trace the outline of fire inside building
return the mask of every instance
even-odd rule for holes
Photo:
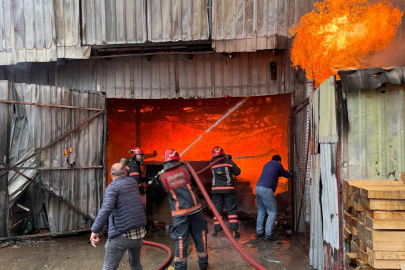
[[[204,269],[199,260],[201,253],[208,253],[210,269],[402,269],[405,256],[404,197],[395,190],[402,190],[401,172],[405,171],[404,102],[405,88],[403,42],[405,30],[402,21],[404,1],[331,0],[315,1],[218,0],[174,1],[143,0],[125,1],[97,1],[64,0],[44,1],[0,0],[0,163],[0,255],[0,264],[10,269],[36,268],[67,269],[103,268],[104,249],[92,248],[88,240],[114,178],[110,175],[113,165],[131,158],[131,148],[140,147],[143,152],[142,177],[145,190],[140,199],[146,219],[146,234],[140,256],[144,269],[181,269],[179,262],[191,269]],[[169,234],[176,226],[169,203],[174,193],[167,194],[161,179],[166,160],[163,153],[170,148],[176,149],[180,162],[186,161],[196,173],[195,193],[208,226],[206,249],[202,252],[198,240],[190,241],[184,257]],[[290,177],[280,177],[275,192],[277,214],[274,224],[275,242],[260,236],[256,228],[259,208],[256,187],[264,166],[277,155]],[[234,177],[237,211],[233,216],[225,206],[223,219],[212,204],[213,172],[210,166],[213,146],[220,146],[242,172]],[[240,239],[229,231],[231,216],[238,223]],[[225,234],[219,237],[211,235],[220,223]],[[122,258],[120,268],[129,268],[131,263]],[[101,244],[107,243],[108,236],[101,237]],[[106,224],[102,231],[111,234]]]

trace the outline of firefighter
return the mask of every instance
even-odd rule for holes
[[[234,179],[233,175],[237,176],[241,174],[241,169],[232,160],[232,156],[224,153],[223,147],[215,146],[212,150],[213,158],[211,159],[210,164],[214,162],[221,157],[225,157],[225,159],[211,167],[213,176],[212,183],[212,200],[222,219],[224,203],[225,205],[231,230],[234,238],[240,237],[238,230],[238,214],[236,196],[236,192],[234,184]],[[214,231],[213,236],[217,237],[221,236],[222,229],[216,217],[214,217]]]
[[[130,177],[137,181],[139,189],[141,195],[145,195],[145,189],[143,185],[142,176],[144,175],[145,171],[145,167],[143,162],[144,160],[144,154],[143,150],[139,147],[135,147],[137,148],[132,149],[129,151],[130,155],[131,156],[126,165],[126,176]]]
[[[195,181],[193,177],[186,166],[180,164],[178,152],[172,148],[168,148],[164,153],[164,172],[160,177],[160,181],[163,187],[168,194],[169,198],[169,202],[173,219],[173,225],[171,231],[171,236],[175,243],[175,269],[180,270],[187,269],[187,256],[189,233],[194,241],[198,257],[198,262],[200,269],[207,269],[208,265],[207,240],[207,224],[202,212],[202,208],[195,190]]]

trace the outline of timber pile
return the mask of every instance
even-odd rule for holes
[[[381,180],[344,180],[343,187],[344,219],[345,223],[343,240],[349,244],[349,249],[345,256],[345,263],[346,269],[366,270],[377,269],[401,269],[401,266],[405,267],[405,185],[403,181]]]

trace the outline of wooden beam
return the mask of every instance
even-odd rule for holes
[[[374,268],[373,268],[369,265],[367,264],[369,263],[360,259],[357,259],[356,261],[358,268],[357,266],[356,270],[374,270]]]
[[[358,212],[359,211],[364,211],[364,209],[365,209],[363,205],[355,202],[353,202],[353,206],[354,210]]]
[[[375,220],[405,220],[405,211],[377,211],[379,210],[373,211],[374,210],[365,209],[364,214],[365,212],[365,215]]]
[[[359,188],[360,193],[359,195],[363,198],[367,198],[372,199],[370,198],[383,199],[405,199],[405,186],[379,186],[377,187],[374,186],[370,187],[365,187]]]
[[[363,251],[365,250],[358,249],[358,254],[357,254],[359,259],[362,261],[367,262],[368,260],[368,256],[367,252]]]
[[[345,228],[344,229],[344,237],[345,237],[347,242],[350,242],[352,239],[352,235],[350,231]]]
[[[389,241],[394,242],[405,243],[405,231],[392,231],[374,230],[368,227],[363,223],[359,222],[358,225],[358,235],[363,237],[363,239],[361,238],[359,239],[366,242],[367,244],[367,241],[372,241],[387,242]]]
[[[401,242],[383,241],[366,241],[365,244],[367,248],[372,250],[375,251],[384,251],[405,252],[405,242]]]
[[[405,230],[405,220],[375,220],[369,217],[366,217],[366,225],[370,228],[376,230]]]
[[[368,258],[368,262],[371,267],[378,269],[401,269],[401,264],[402,260],[378,260],[369,255]]]
[[[400,181],[391,180],[387,179],[368,179],[366,180],[344,180],[343,183],[344,189],[349,189],[350,186],[362,187],[363,186],[376,186],[395,185],[404,185],[404,183]]]
[[[363,200],[363,204],[367,209],[374,210],[388,210],[392,211],[401,210],[405,210],[405,200],[393,200],[373,199],[365,199]]]
[[[389,251],[377,251],[369,250],[369,253],[374,259],[379,260],[405,260],[405,252]]]
[[[355,265],[356,263],[356,259],[358,258],[357,253],[345,253],[345,258],[346,262],[348,262],[350,264]]]

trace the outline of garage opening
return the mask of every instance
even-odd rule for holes
[[[145,163],[148,178],[153,178],[163,166],[163,152],[170,147],[181,153],[186,149],[202,135],[203,137],[181,156],[181,160],[190,162],[193,167],[197,170],[207,166],[212,156],[212,148],[217,145],[222,147],[226,153],[231,154],[235,163],[241,168],[242,172],[236,181],[236,187],[239,211],[250,213],[256,213],[254,189],[265,163],[269,161],[273,155],[277,154],[281,156],[283,165],[287,170],[288,164],[287,130],[291,105],[291,94],[243,98],[196,99],[134,100],[108,99],[107,105],[109,121],[107,151],[107,159],[108,169],[114,163],[119,162],[121,158],[128,158],[128,150],[139,145],[145,153]],[[151,223],[170,223],[171,218],[167,199],[159,186],[154,185],[148,188],[146,210]],[[276,193],[279,212],[286,212],[289,206],[288,180],[281,177]],[[204,132],[209,128],[237,104],[245,99],[241,106],[224,119],[208,133]],[[211,172],[207,171],[201,178],[208,192],[211,190]],[[108,179],[108,185],[112,179]]]

